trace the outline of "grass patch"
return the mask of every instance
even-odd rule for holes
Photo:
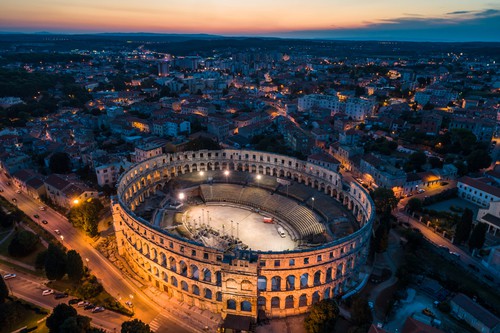
[[[40,277],[45,277],[44,271],[40,270],[31,270],[21,266],[19,266],[13,263],[0,259],[0,262],[2,265],[10,267],[17,271],[22,272]]]
[[[1,305],[0,311],[2,314],[0,317],[5,316],[2,320],[3,324],[0,328],[0,333],[9,332],[25,327],[29,329],[37,327],[41,325],[46,326],[42,323],[40,324],[36,323],[47,316],[50,312],[48,309],[41,308],[23,300],[17,299],[12,299]]]
[[[8,247],[11,241],[14,237],[15,233],[12,233],[9,237],[4,240],[0,245],[0,254],[5,256],[9,256],[8,251]]]

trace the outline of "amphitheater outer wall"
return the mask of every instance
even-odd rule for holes
[[[117,196],[112,198],[112,211],[119,254],[126,258],[133,270],[152,285],[184,302],[216,313],[244,315],[256,318],[259,310],[263,310],[268,317],[282,317],[308,312],[310,305],[322,299],[339,296],[355,288],[359,284],[360,269],[366,262],[375,209],[367,191],[356,183],[346,183],[338,173],[310,163],[286,156],[264,152],[226,149],[215,151],[182,152],[157,156],[137,164],[122,174],[117,185]],[[241,251],[234,255],[227,255],[216,249],[205,247],[201,244],[169,234],[135,214],[134,209],[145,199],[178,175],[190,172],[227,169],[245,171],[292,179],[328,194],[352,213],[360,225],[359,229],[350,235],[310,249],[277,252]]]

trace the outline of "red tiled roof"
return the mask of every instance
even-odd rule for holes
[[[458,179],[458,182],[478,189],[482,191],[500,198],[500,188],[495,186],[492,186],[479,179],[475,179],[467,176],[465,176]]]

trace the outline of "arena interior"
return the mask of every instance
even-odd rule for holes
[[[338,172],[294,158],[270,153],[241,150],[205,151],[161,155],[139,163],[124,173],[119,180],[117,196],[112,200],[114,222],[119,251],[139,275],[170,296],[216,313],[251,317],[256,320],[293,315],[307,312],[310,305],[324,298],[335,297],[356,291],[365,276],[361,270],[366,260],[374,213],[373,203],[365,189],[355,183],[346,183]]]

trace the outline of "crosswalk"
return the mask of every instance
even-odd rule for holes
[[[170,327],[171,320],[166,317],[163,313],[159,313],[149,324],[150,327],[153,332],[159,333],[170,332],[174,332],[173,328]]]

